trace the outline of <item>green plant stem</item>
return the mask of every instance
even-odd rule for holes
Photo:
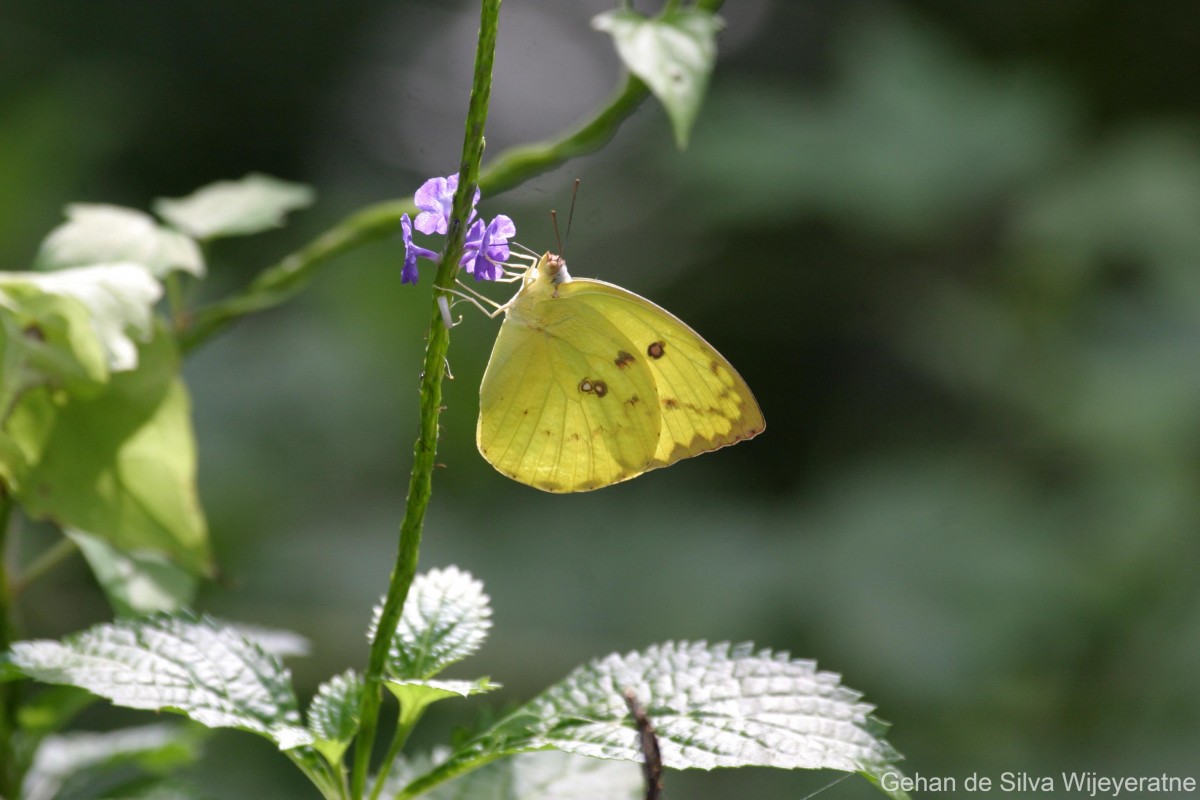
[[[411,719],[404,719],[405,715],[402,714],[391,742],[382,762],[368,800],[378,800],[391,768],[419,719],[419,715]]]
[[[413,202],[406,200],[392,200],[363,208],[335,225],[309,244],[265,270],[246,288],[234,295],[197,311],[180,332],[179,343],[184,354],[206,341],[242,316],[273,307],[285,301],[310,281],[318,271],[336,256],[370,242],[396,235],[401,215],[417,213]],[[556,139],[512,148],[501,153],[479,177],[479,186],[486,196],[493,196],[559,166],[569,160],[598,150],[613,138],[620,126],[650,94],[645,84],[634,76],[625,76],[607,104],[580,126]],[[698,0],[695,6],[698,10],[714,12],[723,4],[723,0]]]
[[[28,565],[12,583],[11,590],[13,598],[17,596],[36,580],[78,552],[78,546],[74,540],[65,536],[61,540],[43,552]]]
[[[276,306],[291,297],[313,278],[318,268],[342,253],[352,250],[364,244],[395,234],[402,214],[417,211],[411,201],[389,201],[362,208],[319,236],[307,245],[261,273],[244,289],[238,293],[197,311],[180,331],[179,344],[185,354],[217,333],[242,316]]]
[[[388,650],[398,624],[407,594],[416,573],[423,522],[432,491],[432,475],[435,465],[442,385],[450,334],[443,321],[436,298],[454,286],[466,232],[466,225],[477,186],[484,145],[484,132],[489,104],[500,0],[483,0],[473,82],[466,122],[462,159],[446,245],[436,274],[420,394],[420,423],[403,522],[400,527],[397,557],[377,625],[364,678],[364,689],[351,780],[352,797],[362,799],[382,700],[382,679]]]

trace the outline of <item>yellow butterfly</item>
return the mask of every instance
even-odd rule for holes
[[[548,492],[588,491],[616,483],[685,458],[754,437],[765,429],[764,417],[748,386],[724,357],[677,317],[632,292],[598,280],[572,279],[561,256],[546,253],[523,274],[521,290],[504,306],[505,316],[481,384],[477,444],[481,453],[498,471],[520,482]]]

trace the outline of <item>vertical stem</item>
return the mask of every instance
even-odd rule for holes
[[[365,675],[360,728],[355,747],[350,794],[357,800],[363,798],[382,698],[382,678],[388,649],[398,624],[406,597],[416,572],[423,521],[432,491],[442,387],[449,336],[436,301],[437,297],[453,286],[466,233],[466,225],[477,185],[484,144],[483,137],[489,102],[500,0],[482,0],[479,35],[458,186],[453,205],[452,221],[434,284],[428,339],[421,382],[420,427],[416,443],[404,518],[400,527],[398,552],[372,645]]]

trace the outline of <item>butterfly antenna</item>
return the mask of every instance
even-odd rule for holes
[[[557,220],[557,215],[556,210],[551,210],[550,213],[554,230],[556,239],[558,254],[560,256],[562,255],[563,245],[562,240],[559,234],[559,230]]]
[[[577,177],[574,182],[565,238],[563,244],[564,246],[560,246],[560,256],[565,256],[564,249],[565,243],[569,240],[569,236],[571,228],[578,190],[581,182]]]

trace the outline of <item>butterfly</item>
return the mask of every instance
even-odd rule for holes
[[[723,356],[678,318],[639,295],[604,281],[572,278],[562,257],[547,252],[523,273],[520,290],[503,308],[505,315],[481,384],[477,445],[482,456],[500,472],[520,482],[548,492],[589,491],[626,480],[685,458],[751,438],[765,430],[765,419],[747,384]]]

